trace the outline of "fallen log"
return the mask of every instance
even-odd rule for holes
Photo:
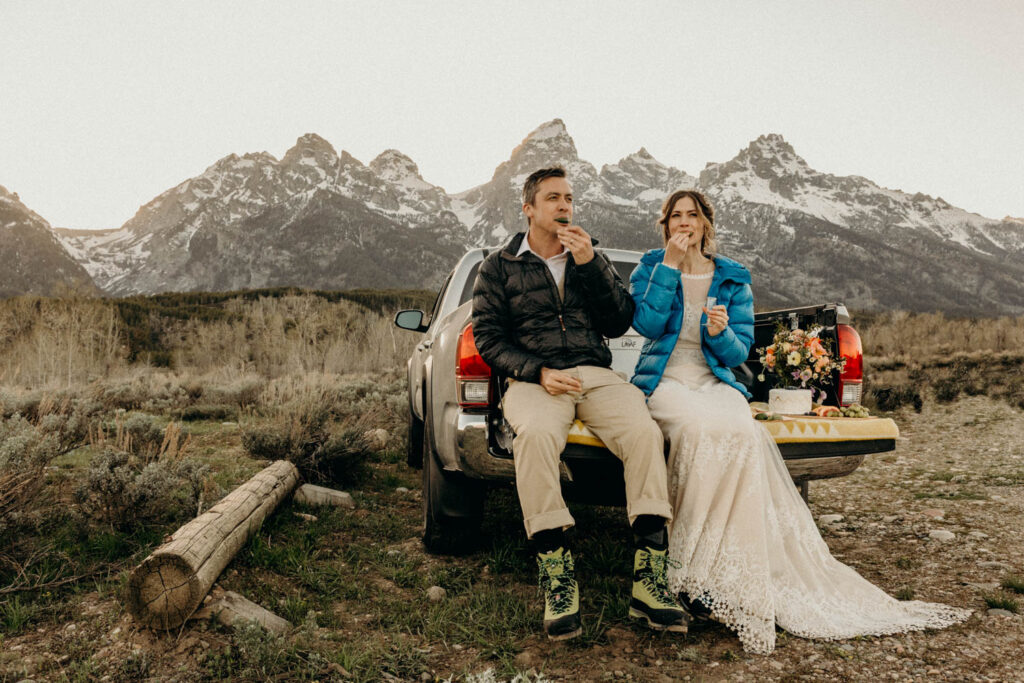
[[[180,528],[133,571],[128,583],[127,608],[137,621],[154,628],[171,629],[180,626],[198,607],[222,571],[269,515],[295,488],[300,477],[292,462],[276,461],[230,493],[209,510]]]

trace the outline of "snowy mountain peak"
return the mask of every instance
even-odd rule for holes
[[[561,119],[555,119],[540,126],[530,133],[512,152],[510,161],[517,174],[524,171],[528,173],[551,163],[559,163],[569,165],[579,160],[578,153],[574,142]]]
[[[338,154],[330,143],[315,133],[308,133],[298,138],[294,146],[287,151],[282,160],[283,165],[293,165],[297,164],[312,165],[310,160],[320,167],[337,165]]]
[[[765,161],[772,162],[776,169],[784,176],[794,172],[801,173],[810,169],[805,160],[798,156],[793,148],[780,134],[769,134],[760,136],[749,144],[747,148],[739,153],[736,159],[752,166],[762,166]]]
[[[557,118],[538,126],[533,132],[529,133],[524,141],[529,140],[533,140],[538,141],[550,138],[556,138],[562,136],[568,136],[568,132],[564,123],[561,119]]]
[[[600,176],[606,194],[611,197],[617,197],[637,203],[637,207],[659,203],[670,191],[684,187],[693,187],[696,183],[696,179],[682,171],[665,165],[653,157],[644,147],[636,152],[625,157],[615,164],[606,165],[602,168]]]
[[[389,182],[404,182],[410,179],[426,184],[420,174],[417,166],[411,158],[394,149],[387,149],[370,162],[369,166],[372,171],[382,179]]]

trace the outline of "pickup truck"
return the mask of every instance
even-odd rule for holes
[[[424,545],[431,552],[456,552],[472,545],[477,538],[488,488],[515,483],[511,444],[513,435],[499,408],[504,379],[492,372],[476,350],[471,323],[472,290],[478,268],[490,250],[476,247],[464,255],[446,279],[429,314],[418,310],[400,310],[394,320],[399,328],[424,334],[408,362],[409,431],[407,461],[410,467],[422,469]],[[807,501],[808,481],[848,475],[860,465],[867,454],[894,450],[898,429],[892,419],[786,417],[783,421],[762,422],[776,440],[793,480]],[[769,344],[779,321],[794,327],[823,326],[823,334],[847,361],[842,372],[835,373],[831,384],[822,387],[829,395],[822,403],[841,406],[860,402],[863,390],[862,344],[843,304],[828,304],[758,313],[755,317],[755,339],[748,361],[734,370],[753,395],[753,407],[767,400],[769,387],[755,380],[762,367],[755,349]],[[621,462],[578,420],[571,430],[561,463],[562,487],[567,500],[603,504],[625,504]],[[631,376],[644,339],[632,329],[624,337],[607,340],[613,356],[612,369]],[[625,283],[641,256],[639,252],[609,249],[604,250]]]

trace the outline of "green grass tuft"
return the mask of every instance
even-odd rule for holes
[[[1024,578],[1019,575],[1009,575],[1004,578],[1001,584],[1003,588],[1010,590],[1018,594],[1024,594]]]
[[[1006,595],[995,593],[989,593],[982,596],[983,599],[988,607],[994,609],[1002,609],[1017,614],[1019,611],[1019,604],[1016,599]]]
[[[905,601],[909,600],[913,600],[915,597],[915,591],[912,587],[906,586],[896,592],[894,596],[899,600]]]
[[[35,604],[22,602],[20,596],[15,596],[0,602],[0,630],[7,635],[16,635],[32,622],[37,613],[38,609]]]

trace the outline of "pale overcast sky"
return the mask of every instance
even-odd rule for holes
[[[279,158],[303,133],[314,132],[366,163],[389,147],[412,157],[425,179],[455,193],[486,181],[526,133],[551,118],[563,118],[582,158],[600,167],[644,147],[661,161],[696,175],[707,162],[727,161],[761,133],[781,133],[814,169],[839,175],[861,175],[889,188],[929,194],[991,218],[1024,214],[1024,2],[1012,0],[605,2],[445,2],[98,1],[0,0],[0,182],[55,226],[86,228],[119,227],[144,203],[230,153],[268,151]]]

